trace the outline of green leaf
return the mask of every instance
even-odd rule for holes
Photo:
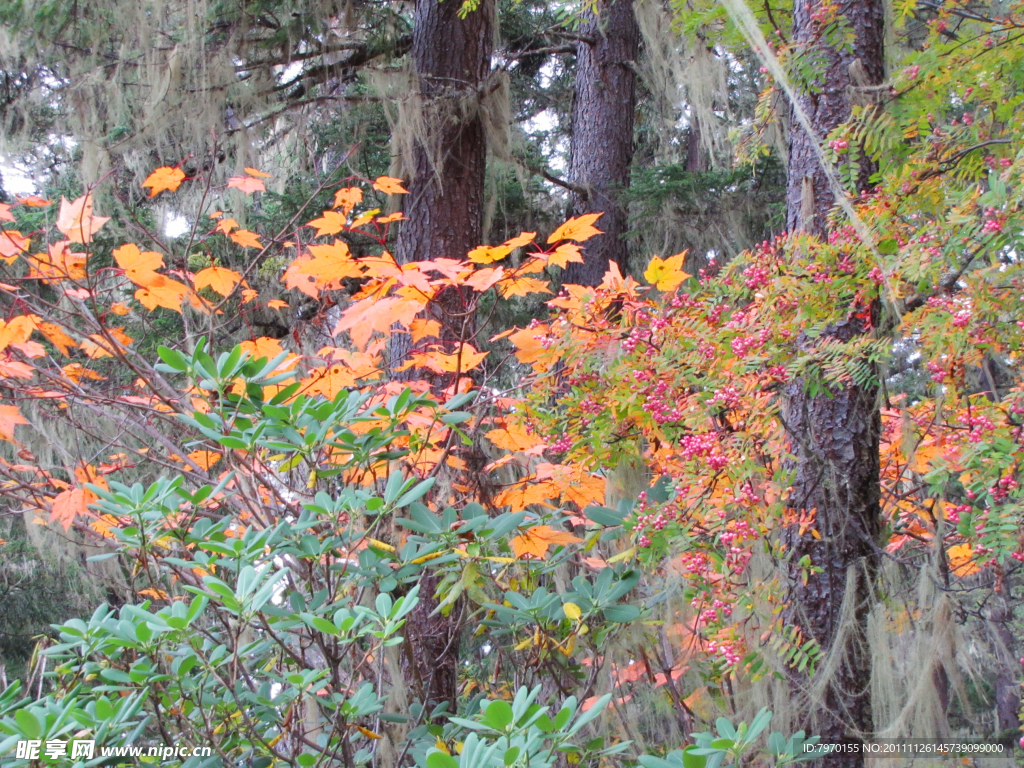
[[[485,712],[485,721],[493,730],[503,731],[512,723],[514,718],[512,708],[508,703],[502,700],[497,700],[490,702]]]
[[[452,756],[440,751],[435,751],[428,754],[426,762],[427,768],[459,768],[459,764]]]

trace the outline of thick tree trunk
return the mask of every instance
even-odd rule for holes
[[[628,229],[627,210],[622,194],[629,188],[636,98],[636,62],[640,35],[631,0],[598,0],[598,17],[590,16],[579,29],[582,38],[577,49],[577,66],[571,127],[572,141],[568,178],[571,183],[585,190],[586,194],[574,194],[571,201],[571,216],[601,212],[597,226],[604,233],[589,240],[584,249],[584,263],[570,263],[564,275],[564,283],[595,285],[600,283],[611,261],[625,268],[628,250],[623,236]]]
[[[464,259],[468,251],[480,244],[482,235],[486,149],[485,129],[479,108],[490,73],[494,31],[494,0],[482,0],[479,8],[462,19],[457,15],[462,4],[456,0],[416,0],[412,53],[420,90],[423,134],[416,137],[412,174],[403,211],[407,217],[397,241],[397,259],[403,263],[440,258]],[[411,683],[420,697],[433,703],[450,702],[449,711],[454,712],[457,695],[460,626],[457,621],[458,608],[448,617],[434,613],[437,580],[427,571],[421,580],[420,603],[407,619],[406,634],[409,641],[406,668]],[[454,287],[437,298],[437,318],[443,326],[441,343],[451,343],[468,337],[467,319],[459,316],[464,296]],[[402,361],[408,351],[408,336],[397,336],[391,350],[392,368]]]
[[[797,512],[815,512],[819,539],[792,529],[785,535],[789,558],[790,594],[787,623],[801,627],[805,638],[815,638],[830,660],[819,663],[816,680],[794,673],[792,686],[802,710],[801,727],[821,736],[824,743],[855,741],[873,731],[870,692],[871,658],[865,637],[871,585],[876,571],[880,521],[879,452],[880,418],[876,386],[830,385],[828,393],[808,394],[808,380],[795,380],[787,391],[786,422],[796,463],[789,503]],[[823,1],[795,2],[793,41],[825,64],[816,82],[796,84],[817,137],[821,138],[851,116],[851,86],[880,83],[883,78],[883,2],[879,0],[847,0],[839,4],[837,17],[849,25],[853,45],[838,49],[827,45],[821,18]],[[794,115],[791,121],[787,197],[788,227],[826,237],[828,213],[836,201],[813,148],[814,136],[808,135]],[[851,319],[828,328],[823,336],[848,342],[869,330],[863,321]],[[818,762],[831,768],[851,768],[864,765],[863,754],[841,754]],[[866,188],[869,171],[862,173],[862,186]],[[802,342],[810,348],[817,340],[803,338]]]

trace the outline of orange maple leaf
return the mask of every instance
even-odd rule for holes
[[[38,330],[56,347],[67,357],[70,353],[71,348],[77,346],[77,344],[72,337],[65,333],[61,327],[55,324],[46,322],[42,322],[38,324]]]
[[[107,378],[87,368],[80,363],[72,363],[63,367],[62,370],[65,376],[76,384],[80,384],[82,379],[103,380]]]
[[[9,321],[0,320],[0,351],[5,350],[8,346],[22,344],[28,341],[32,332],[36,327],[35,321],[29,316],[22,315],[13,318]]]
[[[90,243],[96,233],[110,218],[93,215],[93,203],[91,194],[87,194],[70,203],[62,196],[56,226],[72,243]]]
[[[10,264],[16,260],[19,254],[27,250],[29,243],[29,238],[21,235],[20,231],[14,230],[3,230],[0,234],[0,257]]]
[[[130,280],[138,285],[145,287],[160,277],[155,270],[162,268],[164,264],[162,257],[159,253],[151,251],[142,251],[134,244],[128,243],[113,251],[114,259]]]
[[[324,211],[322,217],[309,221],[306,225],[317,229],[316,237],[336,234],[342,232],[346,227],[347,223],[347,219],[346,215],[335,211]]]
[[[565,268],[569,262],[583,263],[584,260],[579,246],[571,243],[562,243],[551,253],[547,255],[547,264],[553,266]]]
[[[205,287],[209,287],[221,296],[226,297],[231,294],[235,287],[242,280],[242,276],[236,271],[220,267],[210,267],[202,270],[196,274],[193,281],[196,290],[200,290]]]
[[[408,194],[407,190],[402,185],[402,180],[393,177],[385,176],[381,176],[376,179],[371,186],[375,189],[389,195],[398,194]]]
[[[492,429],[486,433],[486,437],[497,447],[508,451],[523,452],[528,454],[539,455],[547,445],[542,438],[530,433],[521,425],[513,423],[506,423],[503,428]]]
[[[262,248],[262,245],[257,234],[245,229],[240,229],[229,234],[229,238],[238,245],[245,247]]]
[[[9,405],[0,405],[0,439],[17,444],[15,437],[15,427],[18,425],[28,425],[29,423],[22,415],[17,406]]]
[[[387,333],[393,324],[397,322],[408,328],[414,318],[425,306],[424,302],[398,297],[389,297],[378,300],[374,296],[356,302],[344,311],[333,331],[333,336],[348,330],[354,344],[360,350],[364,350],[374,332]]]
[[[314,245],[308,246],[308,251],[314,258],[301,264],[297,271],[301,274],[308,274],[314,276],[319,286],[333,288],[340,287],[340,280],[347,277],[357,277],[361,275],[363,270],[362,266],[352,258],[347,244],[343,241],[336,239],[332,244]]]
[[[557,228],[547,239],[547,244],[552,244],[561,240],[573,240],[579,242],[583,242],[596,235],[602,234],[602,231],[593,226],[594,222],[604,214],[599,212],[584,215],[570,219]]]
[[[67,532],[77,517],[87,516],[88,512],[88,505],[95,502],[97,497],[87,489],[81,487],[66,490],[56,496],[51,503],[50,516],[51,522],[60,523]]]
[[[159,167],[151,173],[141,185],[144,188],[150,188],[149,198],[151,198],[163,191],[176,191],[182,182],[186,177],[185,173],[178,167]]]
[[[558,531],[547,525],[535,526],[510,540],[510,545],[517,558],[533,557],[539,559],[545,559],[549,546],[556,546],[582,542],[582,539],[564,531]]]
[[[209,470],[223,458],[221,453],[214,452],[206,450],[199,450],[188,454],[188,458],[195,464],[205,470]]]
[[[471,345],[465,342],[462,346],[461,352],[447,353],[441,348],[435,345],[430,351],[423,353],[413,353],[409,359],[395,370],[402,371],[414,366],[425,368],[436,373],[464,373],[477,368],[489,352],[479,352]]]
[[[272,178],[272,175],[261,171],[252,167],[245,167],[244,169],[245,173],[251,176],[259,178]]]
[[[111,342],[101,334],[92,334],[88,338],[84,339],[80,345],[82,349],[90,359],[95,359],[112,356],[111,347]],[[109,334],[117,343],[126,346],[130,344],[135,340],[123,332],[124,328],[111,328],[107,330]]]
[[[980,571],[980,568],[974,560],[974,554],[970,544],[965,543],[950,547],[946,552],[950,569],[957,577],[964,577],[972,575]]]
[[[248,353],[253,360],[264,358],[272,361],[286,351],[278,340],[267,337],[258,337],[258,338],[241,342],[240,346],[244,352]],[[299,361],[299,357],[294,354],[290,354],[278,365],[277,372],[287,371],[294,367]]]
[[[63,240],[49,245],[47,253],[37,253],[27,259],[30,279],[40,279],[47,283],[68,279],[73,280],[82,280],[86,278],[87,274],[85,266],[87,258],[85,254],[74,253],[70,251],[71,241]]]
[[[468,286],[479,292],[484,292],[505,278],[505,271],[503,267],[495,267],[479,269],[463,281],[463,284]]]
[[[346,187],[336,191],[334,198],[333,207],[342,209],[343,213],[347,216],[353,209],[357,205],[363,202],[363,192],[361,188],[357,187]]]
[[[163,275],[156,275],[156,278],[151,281],[144,287],[135,292],[136,297],[148,310],[153,311],[156,307],[161,306],[181,313],[181,302],[192,293],[188,287]]]
[[[243,304],[248,303],[254,300],[258,297],[259,293],[255,290],[250,288],[244,288],[241,293],[242,302]]]
[[[509,278],[498,283],[501,293],[504,298],[510,298],[516,296],[525,296],[532,293],[552,293],[547,282],[538,278],[526,277],[520,278]]]
[[[0,221],[8,221],[12,222],[15,221],[15,217],[11,213],[11,206],[8,204],[0,203]]]
[[[245,194],[251,194],[258,191],[265,191],[265,185],[260,179],[249,175],[231,177],[227,183],[227,187],[238,189]]]
[[[511,249],[522,247],[534,241],[536,237],[537,232],[524,232],[517,236],[508,240],[504,244],[505,246]]]
[[[523,363],[532,365],[537,371],[547,371],[561,358],[561,351],[556,347],[544,343],[548,328],[547,324],[535,327],[518,330],[508,334],[508,338],[517,349],[515,356]]]
[[[214,230],[222,233],[226,235],[230,234],[232,230],[239,228],[238,222],[232,218],[226,218],[221,220],[220,220],[214,228]]]
[[[52,202],[39,196],[32,195],[24,197],[18,197],[17,200],[19,204],[26,205],[32,207],[45,207],[51,205]]]

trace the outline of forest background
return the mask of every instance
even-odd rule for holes
[[[984,738],[1013,750],[1021,731],[1021,376],[1024,5],[1018,2],[680,2],[605,0],[582,4],[487,0],[69,3],[0,2],[0,112],[7,188],[0,186],[0,449],[0,751],[7,765],[107,764],[62,750],[69,742],[210,746],[211,756],[174,758],[185,765],[484,766],[789,764],[814,743],[860,745],[875,738]],[[856,767],[871,761],[852,749],[816,763]],[[50,760],[14,751],[28,739],[55,746]]]

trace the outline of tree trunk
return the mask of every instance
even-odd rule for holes
[[[403,210],[407,218],[397,240],[397,259],[403,263],[440,258],[462,259],[481,242],[484,202],[486,139],[480,108],[490,72],[494,32],[494,0],[483,0],[478,9],[459,19],[460,1],[416,0],[412,52],[420,92],[423,134],[415,138],[412,176]],[[406,623],[408,678],[421,698],[434,703],[449,702],[449,711],[454,712],[457,696],[459,649],[458,607],[448,617],[433,613],[438,603],[433,597],[438,580],[427,570],[421,579],[420,602]],[[471,320],[458,317],[464,297],[455,287],[436,297],[437,319],[443,324],[441,343],[454,343],[469,336]],[[409,349],[409,336],[397,334],[391,350],[392,369],[404,359]]]
[[[871,586],[876,571],[880,520],[879,453],[880,418],[877,386],[829,385],[830,391],[809,395],[807,379],[794,381],[788,389],[785,415],[796,471],[788,502],[796,512],[815,512],[819,539],[791,528],[786,535],[789,564],[790,592],[785,623],[801,628],[805,640],[813,637],[836,664],[820,661],[817,673],[829,679],[811,679],[794,672],[791,680],[801,712],[801,727],[821,736],[823,744],[857,740],[873,731],[870,692],[871,660],[865,637]],[[851,85],[878,84],[884,77],[882,0],[849,0],[840,3],[835,17],[848,23],[853,45],[837,49],[826,44],[820,17],[825,4],[820,0],[794,3],[793,42],[819,59],[817,82],[796,83],[802,104],[819,139],[849,118],[851,113]],[[826,177],[817,160],[811,137],[792,115],[787,192],[787,219],[790,230],[801,229],[824,238],[827,234],[827,215],[835,201]],[[851,319],[831,325],[822,337],[850,341],[871,329],[863,320]],[[841,754],[817,762],[830,768],[851,768],[864,765],[863,754]],[[865,169],[860,180],[865,189],[871,169]],[[810,348],[817,340],[804,338],[800,342]],[[804,565],[821,569],[812,573]]]
[[[602,212],[596,226],[605,233],[586,242],[583,263],[570,263],[563,277],[566,284],[599,285],[611,261],[624,268],[628,259],[624,236],[628,228],[627,209],[622,195],[629,186],[636,98],[636,62],[640,35],[631,0],[598,0],[598,17],[589,15],[579,29],[580,35],[589,39],[580,41],[577,48],[577,65],[571,127],[571,152],[568,177],[570,182],[584,190],[587,194],[574,194],[571,200],[571,216]]]

